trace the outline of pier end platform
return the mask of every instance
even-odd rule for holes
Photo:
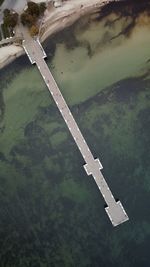
[[[115,226],[119,225],[129,220],[129,218],[124,209],[120,201],[118,201],[117,200],[116,205],[110,206],[105,208],[105,210],[108,216],[111,221],[112,225]]]

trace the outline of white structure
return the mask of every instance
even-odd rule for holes
[[[24,49],[28,56],[32,64],[36,64],[42,76],[44,81],[48,88],[63,118],[66,123],[71,134],[83,157],[85,163],[83,167],[88,175],[92,175],[98,187],[101,192],[107,206],[105,210],[113,226],[117,226],[117,225],[121,224],[129,219],[120,201],[116,201],[101,172],[102,168],[103,168],[101,163],[99,159],[95,159],[92,154],[78,126],[69,108],[58,87],[44,59],[46,55],[38,39],[36,40],[32,39],[28,34],[24,38],[23,45]]]
[[[57,7],[55,8],[60,7],[62,6],[62,0],[54,0],[53,3],[54,3],[54,7]]]

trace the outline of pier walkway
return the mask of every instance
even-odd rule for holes
[[[32,64],[36,64],[55,102],[60,112],[68,127],[70,132],[80,151],[84,159],[85,163],[84,168],[87,174],[88,175],[92,175],[98,187],[102,194],[107,206],[105,209],[113,225],[116,226],[128,220],[129,219],[120,201],[116,201],[111,192],[100,170],[103,168],[101,162],[97,159],[94,158],[80,130],[73,116],[56,83],[44,59],[46,55],[38,39],[33,39],[25,34],[23,44],[24,49],[28,56]]]

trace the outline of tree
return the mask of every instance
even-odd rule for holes
[[[10,15],[10,10],[8,9],[4,9],[3,13],[5,18],[7,16]]]
[[[11,28],[13,28],[17,25],[18,21],[18,14],[16,13],[9,13],[7,10],[7,13],[5,9],[5,14],[3,19],[4,23],[5,26]]]
[[[46,4],[44,3],[40,3],[39,7],[39,11],[40,15],[43,15],[46,9]]]
[[[38,4],[37,4],[33,2],[28,2],[27,14],[28,12],[30,15],[38,17],[40,12],[39,13],[39,8]]]
[[[30,29],[30,33],[32,37],[36,36],[38,34],[39,30],[37,26],[36,25],[32,25]]]
[[[21,21],[24,26],[29,26],[30,27],[34,24],[35,20],[32,15],[28,14],[27,12],[23,12],[21,15]]]
[[[39,5],[31,1],[32,2],[28,2],[28,7],[21,15],[21,21],[24,26],[28,26],[29,28],[29,29],[31,36],[34,36],[38,34],[39,30],[37,26],[36,26],[39,16],[43,14],[46,8],[46,7],[45,3],[43,3],[39,4]]]

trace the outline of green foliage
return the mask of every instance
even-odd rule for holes
[[[39,8],[38,4],[37,4],[33,2],[28,2],[28,4],[27,13],[31,15],[31,16],[35,16],[38,17],[40,15]]]
[[[10,37],[10,35],[8,27],[4,24],[2,24],[1,27],[4,37],[5,38]]]
[[[35,22],[35,20],[33,16],[26,12],[25,12],[21,14],[21,21],[24,26],[28,26],[31,27]]]
[[[10,14],[10,10],[9,9],[5,9],[3,13],[5,17],[6,16],[9,16]]]
[[[18,19],[18,14],[16,13],[10,13],[6,10],[5,9],[5,13],[3,21],[4,21],[4,25],[6,25],[6,27],[13,28],[17,25]]]
[[[46,4],[44,3],[40,3],[39,6],[39,11],[41,15],[43,14],[46,9]]]
[[[39,31],[38,27],[36,25],[32,25],[30,29],[30,33],[32,37],[37,35]]]
[[[4,0],[0,0],[0,6],[3,4]]]
[[[30,32],[31,36],[36,36],[34,35],[38,34],[38,28],[36,24],[37,20],[38,20],[39,16],[43,14],[46,8],[46,7],[45,3],[43,3],[39,4],[39,5],[31,1],[32,2],[28,2],[28,7],[21,15],[21,21],[23,25],[28,27],[30,28]]]

